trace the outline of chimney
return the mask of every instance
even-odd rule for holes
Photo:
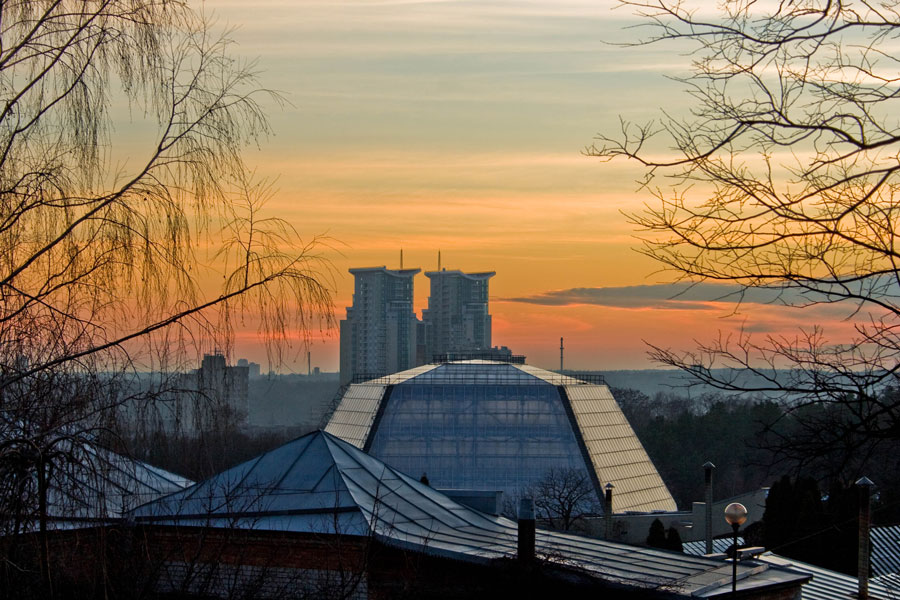
[[[858,599],[863,600],[868,600],[869,548],[870,510],[871,490],[874,486],[873,482],[866,477],[862,477],[854,483],[858,487],[859,499],[859,521],[858,544]]]
[[[713,508],[713,487],[712,482],[713,472],[715,465],[708,461],[703,465],[705,476],[705,554],[713,554],[712,510]]]
[[[534,560],[535,556],[535,532],[536,526],[534,508],[534,502],[532,498],[521,498],[519,503],[518,520],[518,552],[517,557],[520,562],[530,562]]]
[[[605,487],[604,508],[605,532],[605,539],[610,539],[612,535],[613,509],[612,499],[614,486],[611,482],[608,482]]]

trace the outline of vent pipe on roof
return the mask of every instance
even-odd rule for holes
[[[612,535],[613,509],[613,490],[615,486],[610,482],[608,482],[605,487],[604,506],[605,532],[605,539],[610,539]]]
[[[534,502],[532,498],[521,498],[519,503],[518,520],[518,550],[517,557],[520,562],[530,562],[534,560],[535,556],[535,533],[536,525],[535,521]]]
[[[712,462],[708,461],[703,466],[705,474],[705,500],[706,504],[705,509],[705,554],[713,554],[712,510],[713,506],[713,487],[712,483],[713,473],[715,466]]]
[[[859,495],[859,521],[858,544],[858,599],[863,600],[868,600],[869,552],[870,507],[871,491],[875,484],[865,476],[854,483],[858,487]]]

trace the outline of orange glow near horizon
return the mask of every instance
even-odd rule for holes
[[[582,154],[597,132],[616,133],[620,116],[643,123],[658,117],[661,107],[674,114],[687,110],[691,99],[666,76],[687,70],[690,58],[661,47],[622,48],[605,42],[633,40],[632,17],[606,0],[530,0],[526,2],[347,2],[266,0],[251,12],[237,0],[220,0],[212,8],[223,25],[240,25],[232,35],[240,54],[257,58],[263,87],[280,90],[289,104],[269,107],[274,136],[246,157],[259,176],[272,179],[277,190],[265,210],[292,223],[307,240],[324,235],[318,252],[331,262],[336,319],[343,319],[354,285],[347,269],[365,266],[398,267],[401,248],[406,268],[436,269],[439,250],[444,268],[497,272],[490,284],[494,344],[508,346],[537,366],[558,368],[559,336],[566,338],[566,365],[578,369],[650,368],[646,343],[686,350],[723,333],[749,329],[757,335],[795,335],[799,326],[821,324],[836,341],[850,339],[853,324],[831,311],[802,311],[748,304],[736,316],[727,300],[659,307],[660,301],[609,306],[575,302],[539,303],[547,293],[643,286],[671,282],[675,276],[658,272],[659,265],[634,250],[638,243],[627,217],[653,198],[634,183],[643,172],[628,163],[600,163]],[[330,372],[338,368],[337,328],[310,334],[312,364]],[[266,364],[265,352],[252,325],[238,331],[233,354]],[[297,332],[282,370],[306,372],[304,337]],[[427,306],[428,279],[421,275],[415,279],[415,312]]]

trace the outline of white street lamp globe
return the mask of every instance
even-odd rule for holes
[[[740,503],[730,503],[725,509],[725,520],[732,525],[742,525],[747,519],[748,512],[745,506]]]

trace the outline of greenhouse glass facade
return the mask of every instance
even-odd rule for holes
[[[417,476],[425,473],[432,485],[440,488],[500,490],[515,495],[551,469],[579,469],[589,475],[574,432],[556,387],[508,365],[496,369],[482,365],[451,365],[394,386],[386,403],[369,449],[371,454],[402,471]]]
[[[605,383],[594,378],[577,378],[525,365],[482,360],[465,360],[426,365],[349,385],[324,429],[415,478],[425,475],[432,486],[444,489],[501,491],[514,498],[553,469],[584,471],[600,500],[603,484],[614,483],[613,511],[676,510],[675,502]]]

